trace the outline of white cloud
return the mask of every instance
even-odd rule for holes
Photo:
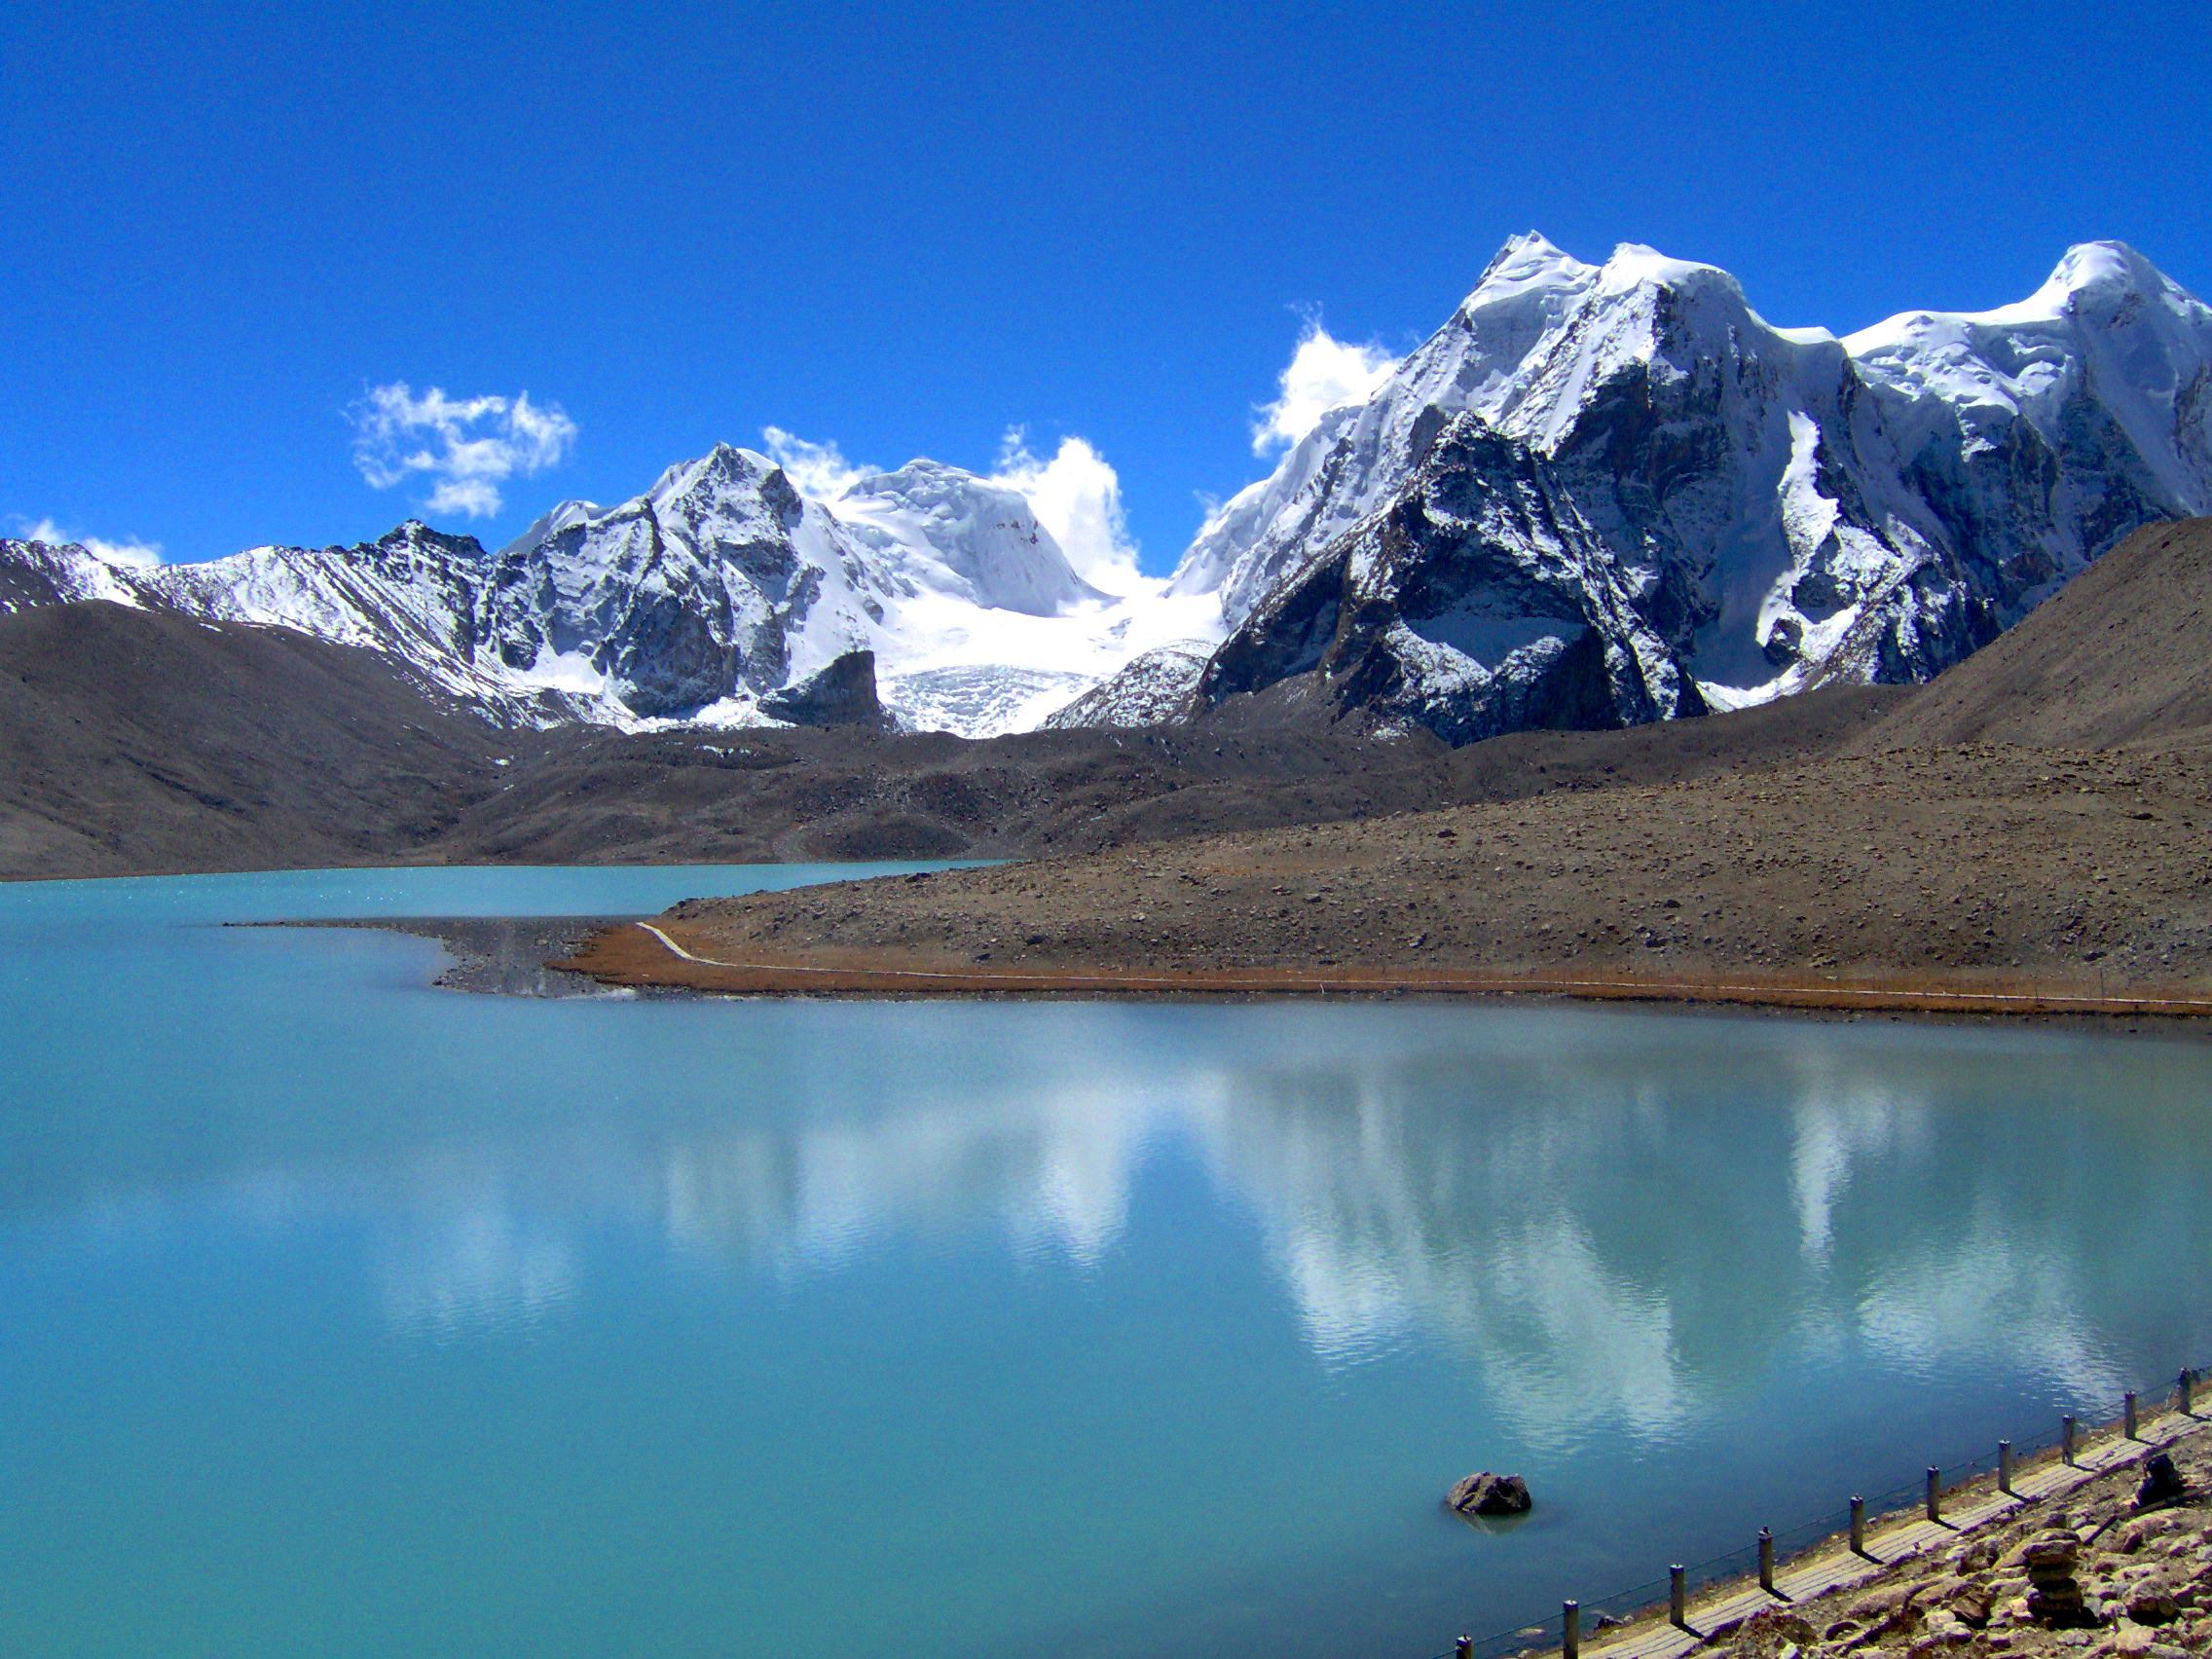
[[[1127,533],[1116,471],[1089,442],[1080,437],[1064,437],[1051,461],[1042,461],[1028,450],[1022,427],[1008,430],[992,482],[1017,491],[1026,498],[1039,520],[1056,538],[1078,574],[1107,592],[1126,593],[1138,583],[1137,548]]]
[[[22,538],[57,545],[75,543],[107,563],[134,570],[152,570],[161,564],[162,544],[131,537],[119,541],[75,534],[66,530],[50,516],[33,521],[25,519],[17,521]]]
[[[881,470],[865,464],[856,465],[848,461],[835,442],[817,443],[802,439],[781,427],[770,425],[762,430],[772,458],[803,495],[817,500],[832,500],[861,478]]]
[[[425,510],[487,518],[502,510],[501,485],[512,476],[531,477],[559,463],[571,449],[579,428],[558,406],[534,404],[526,390],[511,399],[497,395],[456,399],[434,386],[418,397],[404,381],[372,387],[350,412],[355,429],[353,456],[357,468],[372,487],[386,490],[419,474],[432,481],[433,489],[423,504]]]
[[[1337,341],[1316,318],[1309,317],[1291,360],[1279,378],[1279,397],[1258,409],[1253,428],[1253,452],[1260,457],[1296,443],[1308,433],[1329,410],[1367,399],[1395,369],[1399,360],[1377,345]]]

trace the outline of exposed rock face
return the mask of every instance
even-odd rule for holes
[[[1206,668],[1210,647],[1198,642],[1168,644],[1140,653],[1121,670],[1045,719],[1045,729],[1080,729],[1088,727],[1138,728],[1171,722],[1189,714],[1198,682]]]
[[[557,682],[565,674],[640,717],[677,717],[730,698],[756,697],[814,672],[866,642],[870,574],[820,506],[805,501],[779,467],[753,453],[719,445],[702,460],[670,469],[646,494],[615,507],[583,515],[532,545],[511,546],[499,556],[491,645],[506,669]]]
[[[1299,674],[1315,673],[1344,712],[1362,711],[1393,726],[1422,725],[1455,744],[1530,728],[1607,728],[1706,712],[1706,705],[1669,640],[1691,604],[1679,588],[1624,566],[1562,498],[1557,480],[1517,446],[1466,414],[1443,428],[1405,494],[1268,597],[1206,665],[1198,694],[1209,705]]]
[[[1977,316],[1913,313],[1848,338],[1767,325],[1727,274],[1626,246],[1595,268],[1530,237],[1507,244],[1460,311],[1366,403],[1331,412],[1268,479],[1230,501],[1187,554],[1178,584],[1219,583],[1232,632],[1202,687],[1208,701],[1319,669],[1337,705],[1424,725],[1456,743],[1528,725],[1614,724],[1741,705],[1830,681],[1922,682],[1985,643],[2135,527],[2212,509],[2212,312],[2118,243],[2076,247],[2029,301]]]
[[[1518,1475],[1501,1475],[1483,1471],[1462,1478],[1452,1487],[1445,1500],[1447,1507],[1463,1516],[1500,1517],[1528,1513],[1533,1506],[1526,1482]]]
[[[819,726],[861,726],[885,730],[889,724],[877,696],[873,652],[858,649],[842,655],[808,679],[761,697],[759,706],[762,713],[793,724]]]

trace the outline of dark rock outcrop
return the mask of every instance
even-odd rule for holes
[[[2179,1499],[2186,1494],[2187,1487],[2172,1458],[2163,1452],[2151,1456],[2144,1465],[2144,1473],[2136,1493],[2136,1502],[2140,1508]]]
[[[1606,729],[1705,713],[1706,706],[1679,656],[1693,609],[1686,599],[1625,566],[1586,525],[1549,463],[1465,414],[1443,428],[1403,495],[1270,595],[1219,649],[1200,679],[1199,701],[1209,707],[1299,675],[1312,674],[1340,715],[1359,714],[1388,728],[1423,727],[1455,746],[1528,729]]]
[[[1524,1479],[1516,1474],[1498,1475],[1489,1471],[1482,1471],[1463,1478],[1455,1484],[1446,1496],[1446,1506],[1460,1516],[1502,1517],[1528,1513],[1532,1507],[1532,1499]]]
[[[811,677],[760,697],[758,707],[763,714],[792,723],[814,726],[857,726],[887,730],[889,723],[877,695],[873,651],[864,649],[845,652]]]

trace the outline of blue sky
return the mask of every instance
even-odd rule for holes
[[[2123,238],[2198,294],[2212,291],[2212,47],[2196,8],[2059,6],[1508,5],[1444,7],[716,7],[500,6],[92,7],[13,0],[0,13],[0,215],[11,255],[0,294],[0,531],[38,522],[197,559],[266,541],[356,540],[439,498],[431,521],[498,542],[560,498],[622,498],[719,438],[758,446],[769,424],[882,466],[921,454],[988,471],[1014,425],[1040,459],[1080,436],[1114,468],[1145,569],[1170,566],[1214,497],[1260,475],[1251,427],[1315,309],[1335,337],[1403,350],[1444,318],[1507,234],[1534,227],[1584,258],[1630,240],[1732,269],[1771,321],[1856,327],[1906,307],[1982,308],[2024,296],[2073,240]],[[510,400],[455,430],[513,442],[458,491],[407,466],[428,390]],[[363,401],[394,383],[412,387],[399,443],[358,454]]]

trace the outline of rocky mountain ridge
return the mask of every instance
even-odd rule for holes
[[[2030,299],[1984,314],[1911,313],[1849,337],[1768,325],[1727,274],[1627,245],[1591,267],[1531,235],[1507,243],[1458,313],[1364,403],[1331,412],[1266,480],[1232,499],[1199,535],[1173,583],[1184,592],[1218,587],[1232,631],[1195,684],[1203,703],[1311,674],[1334,708],[1392,726],[1421,724],[1456,743],[1530,726],[1623,724],[1759,702],[1828,681],[1920,682],[1985,644],[2134,528],[2212,510],[2212,311],[2116,242],[2075,247]]]
[[[638,728],[667,721],[717,726],[788,723],[794,690],[860,653],[869,655],[886,706],[908,726],[977,735],[1034,723],[1122,662],[1130,606],[1087,584],[1018,493],[930,461],[856,481],[831,506],[805,497],[768,457],[721,444],[699,460],[669,468],[647,492],[612,507],[565,501],[498,552],[411,520],[372,543],[320,549],[270,546],[201,564],[126,567],[81,547],[0,540],[0,604],[10,608],[96,598],[215,621],[285,626],[328,642],[382,649],[434,688],[478,700],[504,719],[539,724],[575,720]]]
[[[0,608],[105,598],[214,621],[277,625],[388,653],[432,687],[472,698],[510,722],[732,726],[777,722],[815,703],[794,691],[842,662],[843,709],[866,652],[885,716],[898,726],[977,736],[1043,726],[1155,724],[1294,681],[1300,706],[1461,743],[1516,729],[1626,724],[1750,705],[1830,682],[1919,682],[1977,649],[2139,525],[2212,511],[2212,312],[2120,243],[2079,245],[2029,299],[1984,313],[1909,313],[1850,336],[1770,326],[1728,274],[1628,244],[1593,266],[1530,234],[1507,242],[1454,316],[1364,401],[1328,411],[1275,468],[1211,516],[1169,581],[1108,595],[1083,580],[1024,497],[1004,484],[924,460],[810,497],[769,457],[722,444],[616,506],[565,501],[498,552],[413,521],[354,548],[259,548],[201,565],[129,566],[77,547],[0,541]]]

